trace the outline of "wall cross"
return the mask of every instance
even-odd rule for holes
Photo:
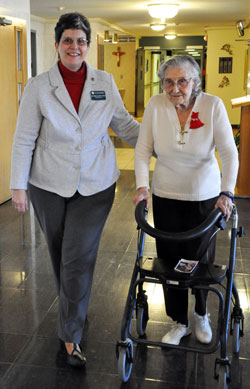
[[[125,54],[125,52],[121,52],[120,49],[120,47],[117,47],[117,51],[112,53],[114,55],[116,55],[117,59],[117,66],[120,66],[120,57]]]

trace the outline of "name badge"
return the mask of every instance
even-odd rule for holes
[[[105,91],[92,91],[90,92],[91,96],[91,100],[106,100],[106,96]]]

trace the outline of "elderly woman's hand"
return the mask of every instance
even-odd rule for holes
[[[148,187],[142,187],[137,189],[137,193],[133,200],[134,204],[136,205],[140,202],[144,200],[146,200],[146,207],[148,208],[150,204],[150,194],[148,189],[146,188]]]
[[[223,195],[220,195],[215,206],[216,208],[220,208],[221,209],[226,220],[227,221],[229,220],[233,207],[233,203],[231,199],[232,198],[226,197],[228,196],[221,194]]]
[[[26,212],[28,209],[28,200],[26,191],[22,189],[16,189],[12,190],[12,203],[15,208],[20,212]]]

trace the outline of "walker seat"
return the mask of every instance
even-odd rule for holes
[[[220,283],[225,277],[227,272],[228,266],[222,265],[199,263],[192,273],[182,273],[168,268],[166,259],[162,259],[155,257],[150,257],[144,256],[139,259],[140,267],[141,274],[147,277],[153,277],[160,280],[166,284],[178,285],[180,287],[191,287],[198,284],[207,284],[205,285]]]

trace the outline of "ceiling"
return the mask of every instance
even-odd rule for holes
[[[163,31],[157,32],[153,31],[150,27],[150,23],[159,23],[161,19],[152,19],[148,13],[147,8],[147,4],[154,3],[170,3],[175,1],[164,1],[159,0],[153,1],[133,0],[129,1],[125,0],[30,0],[31,14],[42,18],[57,19],[64,13],[76,11],[81,12],[92,21],[99,22],[107,26],[107,29],[117,31],[121,34],[127,34],[139,37],[146,36],[162,36],[167,33],[175,32],[179,35],[205,35],[206,28],[217,26],[233,26],[237,20],[243,20],[246,27],[250,19],[250,0],[183,0],[177,1],[180,5],[179,11],[176,17],[172,19],[166,19],[165,24],[175,23],[175,26],[168,25]],[[65,7],[61,12],[58,7]]]

